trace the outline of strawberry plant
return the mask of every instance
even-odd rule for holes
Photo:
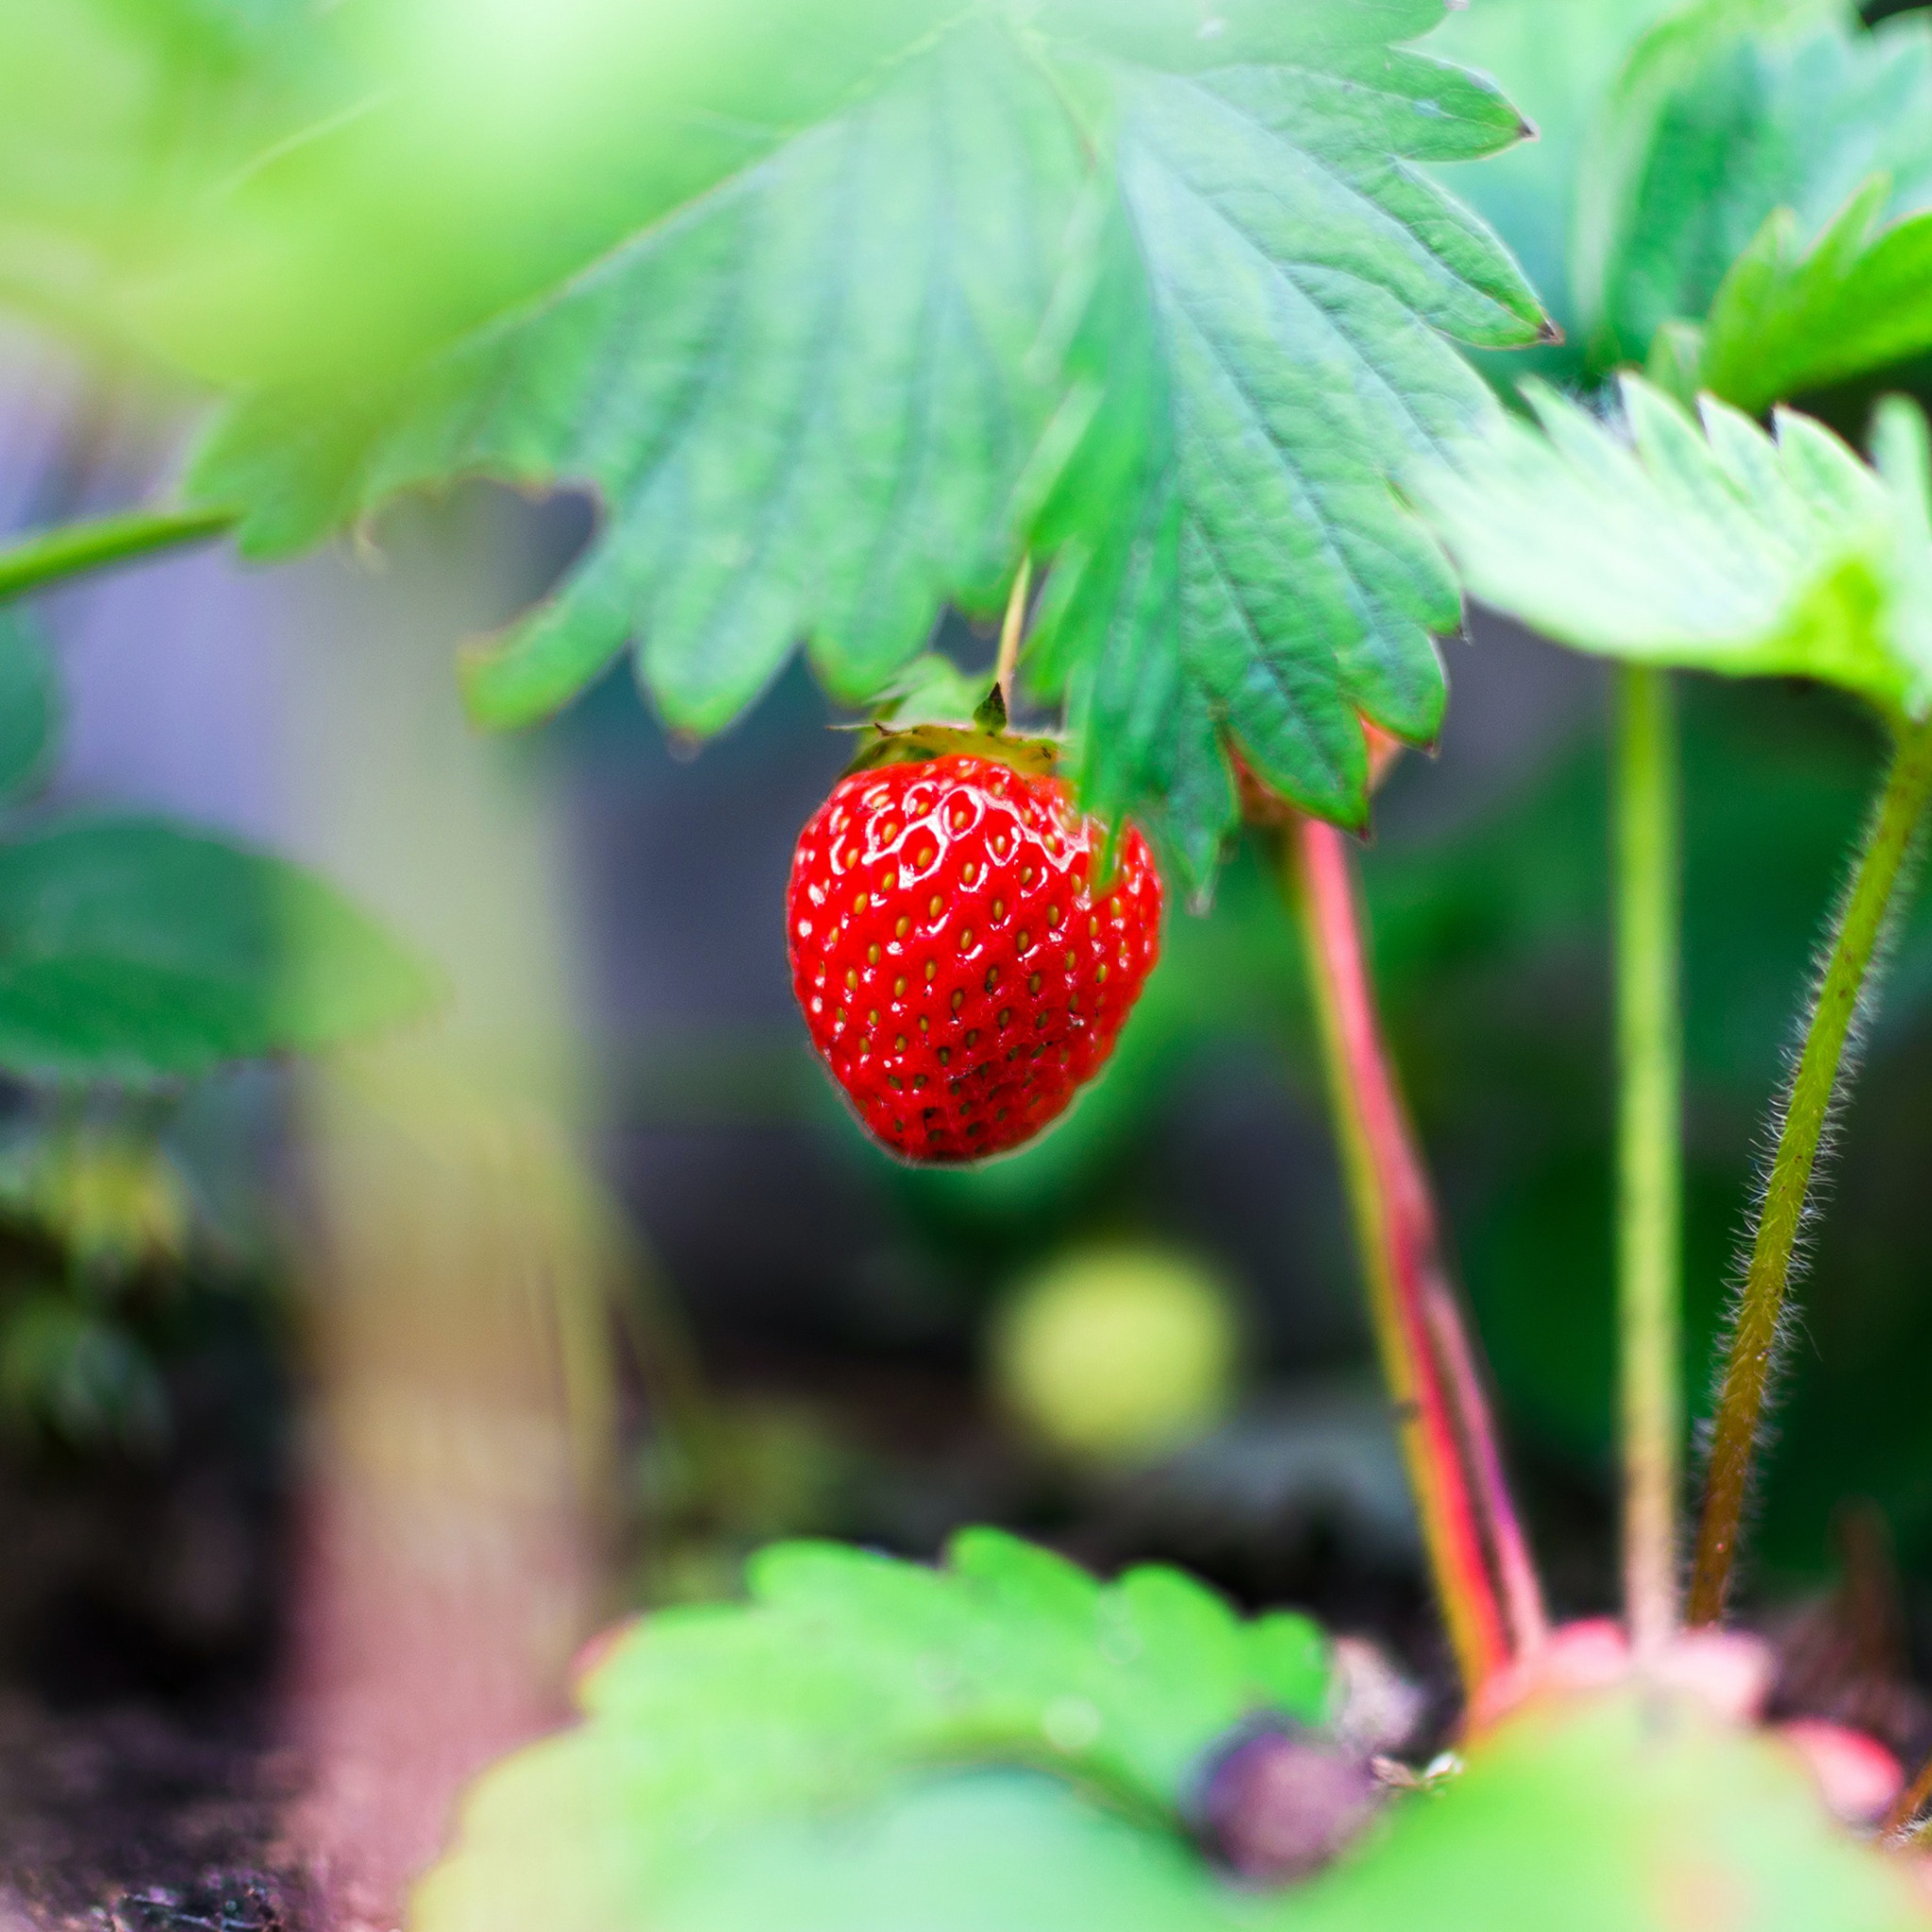
[[[576,1727],[513,1757],[480,1782],[448,1857],[423,1884],[424,1928],[1127,1924],[1907,1928],[1928,1917],[1923,1861],[1908,1844],[1932,1778],[1833,1724],[1767,1729],[1768,1652],[1724,1625],[1756,1460],[1833,1109],[1841,1104],[1909,880],[1932,780],[1932,452],[1920,408],[1903,395],[1873,409],[1858,388],[1932,345],[1932,32],[1922,18],[1868,28],[1827,0],[1709,0],[1579,8],[1589,31],[1558,56],[1546,10],[1494,0],[1436,45],[1440,0],[770,0],[628,18],[591,6],[512,9],[458,61],[430,1],[378,9],[382,30],[288,21],[281,60],[189,59],[173,8],[90,29],[123,35],[156,88],[188,60],[218,108],[193,131],[136,116],[94,133],[121,192],[157,142],[190,185],[88,224],[37,203],[13,212],[12,277],[44,308],[81,276],[91,310],[121,344],[218,392],[177,503],[51,532],[0,556],[0,590],[28,590],[95,563],[231,533],[243,556],[287,556],[375,515],[397,493],[484,475],[594,493],[598,529],[552,593],[462,666],[475,716],[495,727],[565,706],[625,652],[673,731],[724,730],[803,646],[820,683],[862,715],[855,762],[801,834],[781,920],[806,1029],[863,1124],[894,1156],[957,1163],[1019,1147],[1097,1078],[1160,946],[1166,892],[1199,909],[1239,837],[1278,878],[1304,973],[1391,1414],[1461,1693],[1441,1757],[1365,1694],[1360,1657],[1291,1615],[1242,1618],[1177,1572],[1097,1581],[991,1531],[965,1532],[942,1568],[781,1543],[754,1564],[748,1603],[667,1612],[596,1646]],[[1439,645],[1465,592],[1618,668],[1613,739],[1622,1624],[1554,1628],[1385,1032],[1349,836],[1402,748],[1434,741],[1447,700]],[[1850,693],[1891,738],[1784,1091],[1724,1353],[1688,1592],[1680,1592],[1682,1146],[1679,808],[1674,677],[1806,678]],[[46,996],[53,1058],[90,1052],[108,1072],[189,1071],[214,1049],[113,1031],[118,1008],[75,968]],[[943,609],[1004,617],[997,660],[974,677],[925,648]],[[1507,84],[1522,71],[1554,141],[1465,175],[1494,228],[1437,178],[1532,132]],[[1576,393],[1523,383],[1491,351],[1531,350]],[[1798,402],[1857,408],[1870,459]],[[85,838],[15,870],[79,873]],[[1549,281],[1559,326],[1518,268],[1504,233]],[[1024,705],[1058,708],[1059,731],[1009,726]],[[249,129],[262,152],[224,175],[220,158]]]

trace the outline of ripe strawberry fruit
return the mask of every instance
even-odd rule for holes
[[[797,840],[788,896],[788,946],[796,993],[813,1042],[869,1130],[896,1155],[923,1163],[968,1161],[1020,1146],[1058,1115],[1105,1062],[1158,953],[1162,888],[1143,838],[1128,827],[1118,842],[1113,878],[1097,899],[1089,889],[1105,834],[1074,808],[1066,785],[985,757],[953,754],[858,771],[841,781]]]

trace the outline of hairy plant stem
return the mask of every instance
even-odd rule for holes
[[[1010,591],[1003,619],[996,660],[995,678],[1008,716],[1011,715],[1013,705],[1012,683],[1023,641],[1032,575],[1032,558],[1029,553],[1023,555]]]
[[[1675,731],[1670,673],[1633,665],[1617,673],[1615,734],[1616,1024],[1618,1073],[1617,1247],[1625,1607],[1633,1649],[1639,1659],[1659,1656],[1674,1633],[1677,1603],[1676,1523],[1681,1436],[1681,1033],[1678,941],[1679,854]]]
[[[230,528],[236,520],[232,512],[213,510],[142,511],[119,514],[52,527],[0,549],[0,601],[66,577],[180,545],[208,540]]]
[[[1722,1379],[1688,1612],[1693,1625],[1716,1623],[1725,1605],[1757,1439],[1776,1357],[1780,1324],[1796,1245],[1804,1224],[1817,1155],[1840,1082],[1845,1053],[1932,787],[1932,724],[1903,727],[1843,904],[1808,1019],[1803,1048],[1787,1093],[1774,1159],[1762,1199]]]
[[[1283,837],[1283,873],[1300,926],[1333,1118],[1366,1280],[1371,1317],[1438,1595],[1466,1693],[1473,1697],[1498,1670],[1542,1642],[1546,1627],[1541,1591],[1506,1484],[1490,1411],[1460,1307],[1443,1266],[1430,1191],[1382,1039],[1366,961],[1357,896],[1344,836],[1326,824],[1296,816]]]
[[[1879,1839],[1909,1841],[1921,1836],[1924,1830],[1920,1815],[1932,1799],[1932,1757],[1928,1757],[1909,1783],[1902,1789],[1879,1824]]]

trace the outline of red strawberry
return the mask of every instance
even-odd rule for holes
[[[966,1161],[1018,1147],[1060,1113],[1105,1062],[1158,955],[1163,891],[1143,838],[1130,827],[1120,838],[1112,884],[1098,901],[1088,889],[1103,829],[1079,814],[1059,779],[1026,774],[994,758],[955,754],[861,770],[841,780],[798,838],[788,893],[788,944],[795,990],[814,1044],[870,1131],[893,1152],[916,1161]]]

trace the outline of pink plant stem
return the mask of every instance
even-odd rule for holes
[[[1359,908],[1344,836],[1324,823],[1297,817],[1290,834],[1298,866],[1304,940],[1338,1131],[1368,1285],[1371,1312],[1442,1611],[1467,1691],[1472,1697],[1499,1670],[1542,1643],[1547,1627],[1540,1587],[1507,1486],[1490,1409],[1457,1297],[1442,1263],[1433,1200],[1381,1035],[1365,958]]]

